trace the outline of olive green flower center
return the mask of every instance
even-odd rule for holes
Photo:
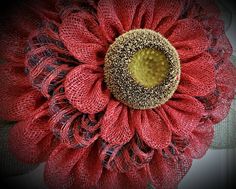
[[[134,54],[130,63],[128,66],[129,71],[134,80],[136,81],[145,87],[150,88],[155,86],[161,83],[166,77],[168,73],[169,66],[167,58],[166,59],[165,54],[160,51],[153,49],[149,49],[148,48],[140,50]]]
[[[171,98],[178,86],[180,77],[180,63],[177,51],[170,43],[169,41],[160,34],[154,31],[146,29],[136,29],[125,33],[117,38],[113,44],[109,48],[105,57],[104,71],[106,84],[111,91],[115,98],[132,108],[137,109],[148,109],[156,107],[163,104]]]

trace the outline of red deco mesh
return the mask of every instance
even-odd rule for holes
[[[224,33],[223,22],[218,19],[218,10],[211,3],[207,4],[200,0],[173,1],[160,0],[128,1],[122,2],[113,0],[101,1],[73,1],[59,0],[54,8],[54,2],[37,4],[37,13],[32,9],[33,5],[22,13],[17,13],[15,17],[11,19],[13,26],[5,24],[1,33],[0,54],[8,64],[0,66],[0,81],[3,85],[0,90],[0,118],[19,121],[11,131],[10,142],[11,149],[17,157],[23,161],[35,163],[47,160],[45,175],[46,182],[50,188],[128,188],[145,188],[149,180],[158,188],[174,188],[191,167],[192,158],[201,158],[206,152],[213,137],[213,124],[219,122],[226,116],[235,92],[236,83],[235,70],[229,60],[232,53],[232,49],[228,40]],[[102,66],[108,46],[114,41],[116,37],[133,28],[149,28],[157,31],[164,35],[176,47],[181,59],[183,73],[181,77],[180,86],[171,100],[161,108],[154,111],[164,115],[161,120],[155,117],[156,113],[150,110],[137,117],[135,121],[130,110],[122,105],[119,111],[112,113],[108,111],[112,105],[110,101],[113,97],[103,82],[103,73]],[[155,127],[155,122],[162,123]],[[120,119],[121,113],[125,119]],[[110,118],[105,122],[104,117]]]

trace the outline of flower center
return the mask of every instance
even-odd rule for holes
[[[105,81],[115,98],[132,108],[137,109],[148,109],[156,107],[163,104],[171,98],[178,86],[180,77],[180,63],[178,54],[175,48],[170,43],[168,40],[158,33],[154,31],[146,29],[136,29],[125,33],[117,38],[113,44],[109,48],[105,57],[104,69]]]
[[[149,48],[140,50],[134,54],[132,59],[129,65],[128,66],[129,71],[132,77],[139,83],[145,87],[150,88],[155,86],[161,83],[166,77],[168,73],[169,66],[167,58],[166,59],[165,54],[160,51],[153,49],[147,49]]]

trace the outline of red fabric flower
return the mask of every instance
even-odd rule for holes
[[[224,32],[224,24],[219,18],[219,12],[214,3],[197,0],[176,1],[168,0],[118,0],[101,0],[99,1],[58,1],[54,7],[55,1],[44,1],[37,6],[33,4],[23,11],[15,14],[12,20],[13,26],[9,26],[9,19],[1,35],[1,55],[8,63],[0,67],[0,78],[2,85],[0,92],[0,117],[6,120],[19,121],[11,130],[9,140],[11,149],[16,156],[23,161],[33,163],[46,161],[45,178],[47,185],[52,188],[145,188],[150,181],[156,188],[175,188],[191,166],[192,159],[202,157],[208,148],[213,137],[213,124],[219,122],[226,116],[235,93],[236,81],[235,75],[236,71],[229,59],[232,53],[232,48]],[[144,110],[132,109],[122,103],[114,97],[104,81],[104,74],[103,70],[104,58],[109,47],[117,37],[133,29],[144,28],[156,31],[163,35],[175,48],[179,54],[181,66],[181,76],[179,85],[173,96],[164,104],[156,108]]]

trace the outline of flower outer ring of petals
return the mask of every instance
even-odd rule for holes
[[[113,44],[111,44],[105,57],[104,72],[105,81],[115,98],[133,109],[147,109],[154,108],[165,103],[172,97],[178,86],[181,72],[179,56],[176,50],[167,39],[157,32],[147,29],[134,29],[127,32],[117,38]]]

